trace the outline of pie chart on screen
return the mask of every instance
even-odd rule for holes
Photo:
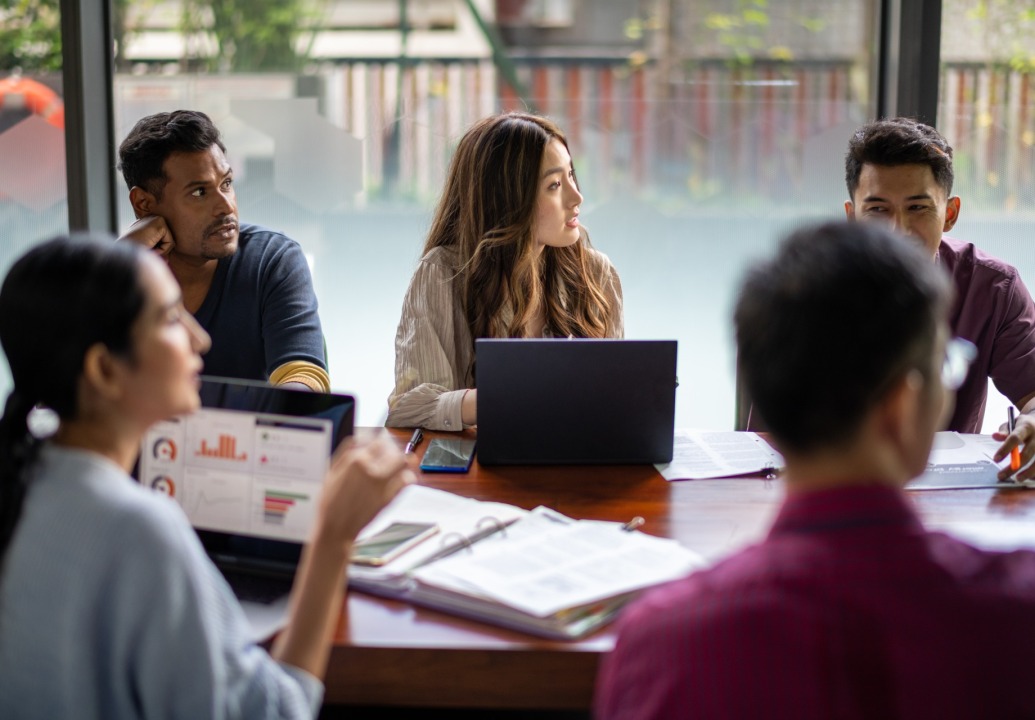
[[[152,448],[152,454],[155,459],[170,462],[175,461],[177,454],[177,447],[173,440],[167,437],[160,437],[155,442]]]
[[[175,484],[171,477],[159,475],[152,480],[151,488],[170,497],[175,497]]]

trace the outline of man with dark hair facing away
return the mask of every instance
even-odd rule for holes
[[[255,225],[239,225],[232,170],[219,132],[205,113],[183,110],[152,115],[139,120],[119,148],[119,163],[137,220],[122,238],[158,251],[166,260],[183,293],[183,303],[212,338],[212,348],[205,357],[205,374],[268,381],[272,384],[325,392],[330,390],[322,331],[311,274],[300,246],[291,238]]]
[[[872,122],[858,129],[850,139],[845,161],[845,178],[850,199],[844,204],[848,220],[881,221],[916,240],[931,259],[951,275],[956,297],[948,316],[952,333],[973,343],[977,352],[968,377],[958,391],[955,411],[947,426],[951,431],[981,433],[989,377],[1021,412],[1014,431],[997,436],[1004,441],[997,459],[1007,456],[1013,447],[1023,446],[1019,479],[1035,478],[1035,467],[1024,468],[1035,454],[1035,367],[1035,304],[1014,267],[977,249],[974,245],[943,236],[957,223],[961,209],[961,198],[952,195],[953,179],[952,148],[936,129],[906,117]],[[1013,473],[1008,466],[1000,475],[1004,478]]]
[[[1002,682],[1004,668],[1025,668],[1035,663],[1035,552],[996,553],[979,550],[946,535],[925,531],[902,487],[924,470],[938,424],[951,412],[953,390],[966,374],[967,342],[951,336],[947,317],[954,300],[947,276],[920,248],[877,224],[838,223],[798,231],[783,244],[776,258],[752,270],[741,289],[734,313],[741,374],[786,461],[785,500],[765,540],[705,570],[650,592],[621,617],[615,650],[603,662],[597,683],[596,710],[602,720],[697,717],[714,719],[1013,718],[1035,718],[1035,696],[1024,683]]]

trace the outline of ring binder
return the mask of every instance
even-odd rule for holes
[[[505,536],[506,534],[506,529],[508,524],[502,522],[497,518],[493,516],[485,516],[478,520],[476,524],[476,529],[481,530],[484,523],[488,521],[494,524],[496,531]]]
[[[515,518],[504,521],[492,516],[484,516],[475,523],[476,531],[468,536],[458,532],[451,532],[442,537],[440,543],[440,550],[425,559],[412,569],[418,568],[440,560],[464,549],[470,550],[474,544],[492,535],[499,533],[505,535],[506,528],[520,518]],[[491,521],[491,525],[487,527],[482,527],[486,521]],[[448,539],[456,537],[456,542],[447,543]]]
[[[638,592],[653,585],[680,577],[705,563],[700,557],[673,541],[632,531],[644,521],[638,516],[625,523],[584,520],[574,520],[542,506],[523,519],[509,538],[473,544],[470,553],[462,552],[411,573],[412,584],[404,596],[410,602],[548,637],[569,639],[583,636],[611,620]],[[636,559],[648,554],[653,560],[643,565]]]
[[[622,530],[643,520],[637,517],[625,523],[573,519],[543,506],[530,511],[501,503],[478,501],[418,485],[407,487],[368,532],[373,533],[395,520],[419,518],[438,524],[442,533],[440,542],[429,540],[381,567],[352,566],[349,573],[350,587],[546,637],[565,640],[581,637],[610,621],[638,592],[657,583],[670,581],[704,565],[704,559],[672,540]],[[645,554],[653,560],[641,564],[636,558]]]
[[[448,549],[452,551],[457,551],[462,548],[470,550],[472,543],[468,537],[459,532],[452,532],[442,537],[440,541],[440,547],[444,549]],[[456,537],[458,541],[458,545],[453,545],[446,543],[448,539]]]

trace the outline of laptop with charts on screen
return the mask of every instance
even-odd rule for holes
[[[272,595],[288,586],[313,523],[331,453],[341,440],[353,432],[354,397],[277,388],[264,383],[205,377],[201,389],[202,407],[196,412],[155,424],[144,437],[137,476],[142,484],[175,498],[196,530],[207,552],[241,597]],[[244,576],[272,579],[281,583],[248,583]]]

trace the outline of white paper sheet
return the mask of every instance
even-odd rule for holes
[[[754,432],[717,432],[677,429],[675,433],[673,459],[671,463],[655,465],[666,480],[708,479],[774,472],[783,467],[783,457]]]
[[[672,540],[622,530],[620,524],[591,521],[558,521],[557,514],[544,515],[538,509],[503,533],[499,533],[457,554],[415,571],[413,576],[420,582],[492,599],[531,615],[541,617],[609,598],[680,577],[705,564],[702,558]]]
[[[998,465],[990,459],[1001,444],[990,436],[943,431],[936,433],[926,472],[906,485],[906,490],[929,490],[960,489],[1016,486],[1011,482],[999,482],[997,476],[1002,464]]]

